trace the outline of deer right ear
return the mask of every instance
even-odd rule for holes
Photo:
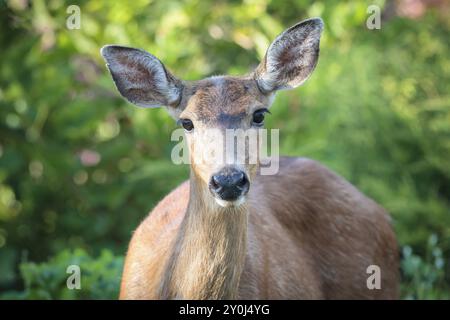
[[[142,107],[157,107],[162,106],[175,107],[180,103],[183,86],[182,82],[169,73],[162,63],[154,56],[142,50],[120,46],[108,45],[101,48],[101,53],[105,60],[108,68],[117,87],[122,96],[135,105]]]
[[[261,91],[268,93],[276,90],[294,88],[302,84],[310,75],[314,69],[318,61],[320,38],[323,27],[323,21],[319,18],[313,18],[301,22],[286,30],[277,37],[269,47],[263,60],[254,73],[254,77]]]

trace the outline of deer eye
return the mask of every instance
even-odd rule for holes
[[[268,113],[270,113],[269,110],[264,108],[265,109],[260,109],[256,110],[253,114],[253,121],[252,119],[253,124],[257,126],[262,126],[264,123],[265,115],[266,111]]]
[[[180,119],[179,121],[185,130],[189,132],[193,130],[194,128],[194,126],[191,120],[187,119]]]

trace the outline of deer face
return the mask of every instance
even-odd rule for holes
[[[190,151],[192,171],[207,187],[220,205],[226,206],[242,202],[249,189],[250,183],[256,173],[259,161],[258,152],[259,147],[258,130],[264,126],[264,115],[268,110],[271,95],[263,94],[258,88],[256,81],[252,78],[220,76],[201,80],[188,86],[186,104],[179,116],[179,122],[186,128],[186,136]]]
[[[176,121],[185,128],[190,154],[192,172],[220,206],[230,206],[242,204],[258,169],[259,140],[257,132],[263,125],[265,115],[277,90],[297,87],[307,79],[315,67],[318,59],[320,37],[323,25],[321,19],[310,19],[293,26],[278,36],[268,49],[265,57],[256,70],[246,77],[218,76],[192,82],[182,81],[173,76],[156,57],[142,50],[117,46],[105,46],[101,52],[106,61],[119,92],[129,101],[141,107],[153,107],[164,106]]]

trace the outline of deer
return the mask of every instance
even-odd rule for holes
[[[270,160],[277,163],[279,169],[276,174],[262,176],[259,162],[191,162],[189,178],[160,201],[133,233],[125,259],[119,298],[124,299],[392,299],[398,299],[399,267],[397,241],[388,212],[339,175],[313,159],[281,156]],[[307,80],[317,65],[323,22],[321,18],[311,18],[300,22],[282,32],[269,46],[263,59],[255,70],[243,76],[218,75],[195,81],[183,81],[174,76],[159,59],[144,50],[115,45],[104,45],[101,52],[117,89],[126,100],[137,106],[147,108],[163,107],[183,128],[190,159],[199,152],[208,152],[217,146],[213,143],[196,143],[196,137],[204,135],[212,128],[220,132],[230,129],[261,130],[277,91],[296,88]],[[380,285],[376,289],[368,286],[368,268],[373,265],[379,268]]]

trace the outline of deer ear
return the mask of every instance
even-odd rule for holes
[[[260,89],[264,92],[271,92],[275,90],[294,88],[302,84],[310,75],[314,69],[318,61],[320,38],[323,27],[323,21],[319,18],[313,18],[301,22],[288,29],[278,36],[269,47],[263,60],[255,71],[254,75]]]
[[[123,97],[133,104],[142,107],[157,107],[161,106],[176,107],[181,100],[181,95],[183,86],[182,82],[169,73],[162,63],[154,56],[142,50],[120,46],[108,45],[101,48],[101,53],[111,74],[117,88]]]

